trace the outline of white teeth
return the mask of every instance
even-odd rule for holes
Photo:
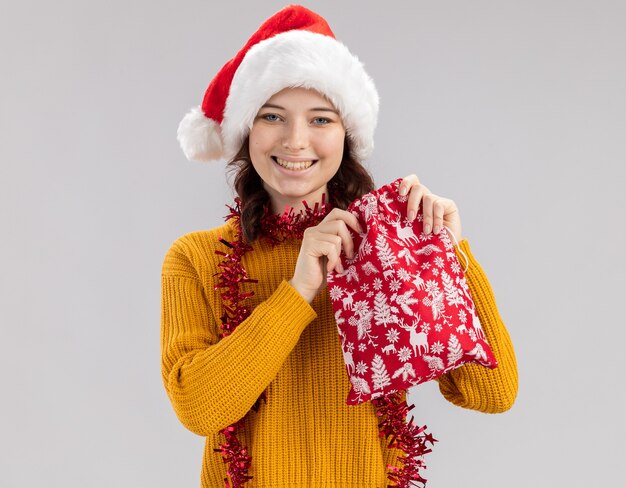
[[[275,157],[275,161],[281,166],[287,169],[292,170],[304,170],[309,168],[313,163],[313,161],[292,162],[288,161]]]

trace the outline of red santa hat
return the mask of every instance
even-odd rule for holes
[[[337,40],[325,19],[302,6],[289,5],[266,20],[236,55],[223,66],[208,86],[201,106],[194,107],[182,120],[178,128],[178,140],[187,158],[194,161],[229,160],[233,158],[248,134],[258,110],[271,96],[287,87],[301,87],[314,89],[326,96],[340,113],[351,143],[352,155],[358,160],[365,160],[373,151],[373,135],[377,120],[379,98],[373,82],[356,56],[350,53],[346,46]]]

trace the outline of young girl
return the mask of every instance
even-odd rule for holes
[[[188,233],[175,241],[165,256],[162,275],[162,314],[161,337],[163,383],[179,420],[190,430],[206,438],[201,478],[203,487],[233,486],[300,487],[387,487],[387,466],[399,466],[399,453],[378,436],[378,418],[371,402],[349,407],[345,402],[349,384],[326,283],[327,271],[342,271],[340,256],[355,253],[350,232],[363,232],[355,216],[345,210],[350,202],[376,188],[361,163],[371,152],[378,108],[376,88],[356,57],[337,41],[324,19],[303,7],[289,6],[268,19],[235,57],[220,70],[207,89],[202,106],[191,111],[179,125],[179,140],[187,157],[196,160],[226,159],[235,174],[234,185],[238,198],[225,225],[211,230]],[[466,277],[485,333],[500,366],[493,370],[472,364],[463,366],[437,379],[444,397],[458,406],[493,413],[510,409],[517,393],[517,372],[513,348],[485,276],[462,235],[458,209],[452,200],[434,195],[413,175],[403,179],[399,192],[408,195],[409,219],[414,219],[421,207],[425,232],[438,234],[447,225],[470,262]]]

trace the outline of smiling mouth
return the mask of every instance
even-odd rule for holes
[[[317,162],[317,160],[302,161],[296,162],[287,161],[279,158],[275,156],[270,157],[280,166],[286,169],[291,170],[298,171],[307,169]]]

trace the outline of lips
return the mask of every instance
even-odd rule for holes
[[[289,161],[279,158],[273,155],[272,158],[277,164],[286,169],[294,171],[301,171],[307,169],[317,162],[315,159],[311,160],[299,161]]]

